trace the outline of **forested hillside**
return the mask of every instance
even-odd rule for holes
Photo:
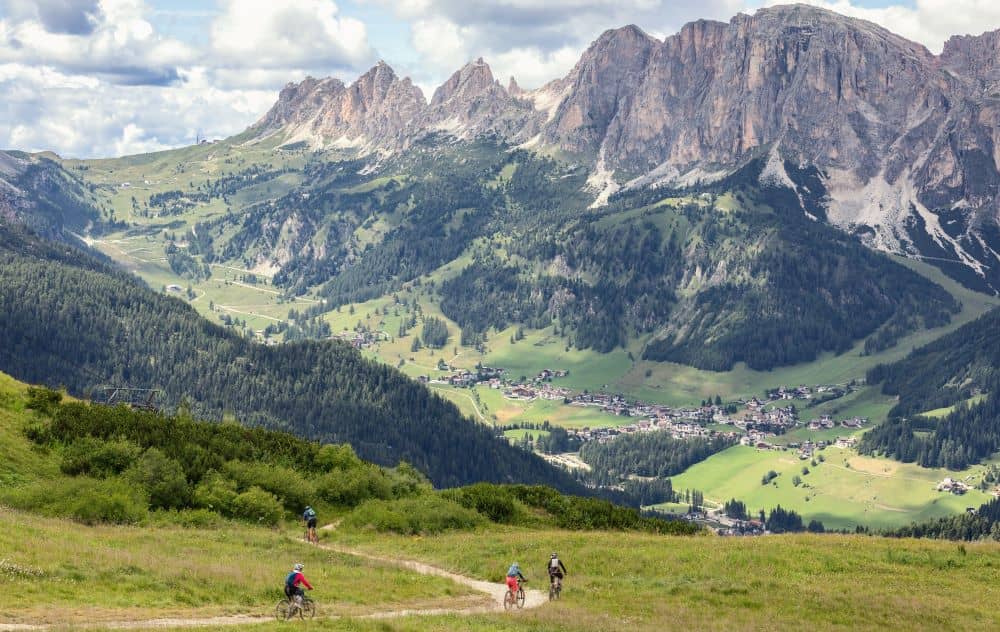
[[[1000,497],[978,507],[975,511],[923,523],[919,523],[885,532],[889,537],[920,538],[932,538],[969,541],[991,539],[1000,542]]]
[[[859,449],[869,453],[882,453],[904,461],[915,461],[924,466],[943,466],[960,469],[990,456],[1000,449],[1000,310],[994,310],[950,334],[914,351],[902,360],[890,365],[879,365],[868,372],[867,379],[872,384],[881,383],[884,393],[899,396],[899,402],[890,412],[890,420],[864,436]],[[932,417],[921,414],[936,409],[945,409],[944,414]]]
[[[712,370],[726,370],[741,361],[758,370],[812,360],[823,351],[842,352],[864,337],[866,352],[883,350],[914,329],[944,325],[960,306],[940,287],[864,246],[854,238],[806,215],[803,204],[822,216],[819,203],[789,189],[759,186],[760,160],[716,185],[680,190],[653,189],[625,193],[598,210],[585,210],[586,199],[580,196],[581,174],[566,165],[523,152],[504,154],[479,144],[461,160],[441,157],[394,165],[397,169],[421,167],[431,176],[393,180],[370,192],[363,213],[376,212],[366,222],[397,218],[379,242],[340,251],[340,267],[322,289],[331,305],[370,298],[398,289],[401,284],[431,272],[463,253],[472,261],[438,287],[442,312],[462,327],[464,341],[514,323],[541,329],[555,322],[568,346],[607,352],[647,333],[654,338],[644,352],[645,359],[674,361]],[[340,206],[353,207],[342,195]],[[808,183],[809,174],[796,174]]]
[[[0,219],[22,223],[51,238],[62,239],[72,238],[67,231],[82,231],[86,228],[100,223],[103,219],[95,205],[95,195],[79,176],[63,169],[58,162],[48,157],[15,151],[0,151]],[[115,218],[108,218],[112,224]]]
[[[885,350],[911,331],[946,324],[959,307],[943,288],[862,245],[857,238],[825,223],[821,184],[815,171],[785,164],[797,190],[760,184],[765,161],[756,159],[722,182],[677,189],[631,188],[596,209],[583,166],[511,148],[491,138],[447,144],[432,136],[374,166],[326,152],[282,151],[255,165],[243,165],[244,149],[220,148],[215,179],[188,182],[189,188],[139,196],[128,209],[139,228],[123,238],[144,238],[143,248],[163,245],[172,273],[198,282],[217,264],[267,271],[284,298],[307,295],[315,302],[300,315],[309,320],[336,308],[394,294],[413,284],[426,284],[444,315],[462,328],[461,343],[471,345],[512,324],[537,329],[553,326],[567,348],[608,352],[649,340],[642,357],[722,371],[740,362],[761,370],[813,360],[824,351],[842,352],[864,339],[867,354]],[[118,175],[108,170],[99,178],[104,187]],[[175,234],[168,219],[188,227]]]
[[[961,327],[952,333],[914,351],[901,361],[888,365],[879,365],[868,372],[867,380],[872,383],[882,383],[884,393],[900,396],[900,402],[892,411],[892,415],[908,415],[953,404],[969,398],[976,392],[989,391],[1000,374],[1000,309],[996,309]]]
[[[46,243],[10,226],[0,225],[0,334],[0,369],[26,381],[64,387],[81,396],[100,383],[163,388],[171,406],[186,402],[197,416],[218,419],[228,412],[247,424],[287,429],[309,438],[330,442],[349,442],[364,458],[388,465],[404,459],[428,474],[435,485],[446,486],[483,480],[550,483],[562,489],[578,489],[572,480],[537,457],[506,445],[486,428],[463,418],[455,407],[389,367],[362,358],[356,351],[339,343],[314,341],[270,347],[259,345],[204,320],[181,301],[154,293],[133,277],[106,266],[79,251]]]

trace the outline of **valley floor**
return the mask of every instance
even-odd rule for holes
[[[796,511],[808,520],[819,519],[826,528],[852,530],[859,525],[875,529],[892,528],[963,512],[968,507],[978,507],[992,497],[974,488],[962,496],[936,490],[936,485],[946,477],[978,483],[986,468],[976,465],[961,473],[938,468],[924,468],[887,459],[860,456],[854,450],[831,447],[821,452],[824,460],[814,466],[810,460],[800,460],[794,451],[757,450],[751,447],[736,446],[712,456],[672,479],[675,490],[696,489],[704,493],[707,506],[716,507],[733,498],[742,500],[750,512],[779,506]],[[765,486],[761,479],[769,470],[778,473],[778,477]],[[793,485],[794,476],[800,476],[801,484]],[[803,467],[808,468],[808,474],[802,474]]]

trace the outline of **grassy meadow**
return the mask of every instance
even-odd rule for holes
[[[671,479],[676,490],[697,489],[704,493],[706,501],[717,507],[732,497],[744,501],[749,511],[754,512],[761,508],[768,510],[778,505],[799,512],[805,520],[818,519],[828,528],[853,530],[858,524],[876,528],[889,528],[963,512],[966,507],[978,507],[991,498],[975,489],[962,496],[936,491],[934,486],[947,476],[972,482],[980,481],[985,467],[977,465],[962,473],[901,463],[888,459],[859,456],[855,451],[830,447],[820,453],[825,460],[813,466],[809,460],[800,460],[795,451],[762,451],[748,446],[736,446],[712,456]],[[762,486],[762,477],[772,469],[780,475],[769,484]],[[791,479],[798,474],[803,484],[795,487]],[[803,467],[808,467],[810,473],[802,474]]]
[[[995,581],[1000,565],[1000,546],[993,544],[958,545],[945,542],[882,539],[862,536],[779,536],[759,538],[661,537],[616,533],[574,533],[515,529],[489,533],[457,533],[428,538],[369,537],[363,534],[337,534],[332,537],[365,550],[428,561],[480,578],[498,580],[511,560],[519,561],[533,586],[544,585],[544,564],[550,551],[557,550],[568,567],[563,600],[534,610],[466,618],[447,617],[411,619],[367,624],[357,621],[333,623],[321,629],[396,630],[589,630],[608,629],[779,630],[876,629],[938,630],[988,630],[1000,625],[1000,615],[990,604],[1000,596],[1000,585]]]
[[[206,617],[227,614],[266,614],[282,595],[283,580],[292,563],[304,562],[308,579],[326,597],[323,607],[325,614],[357,615],[379,609],[424,607],[480,602],[480,596],[459,584],[406,571],[393,566],[306,546],[279,531],[230,522],[207,528],[188,528],[155,524],[143,527],[91,526],[9,510],[0,510],[0,612],[0,622],[61,624],[169,617]]]

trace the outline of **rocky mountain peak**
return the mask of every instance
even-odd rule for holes
[[[945,44],[941,56],[942,63],[950,70],[969,77],[987,80],[1000,80],[1000,30],[994,30],[975,36],[967,35],[951,37]]]
[[[506,96],[506,92],[496,81],[488,64],[481,57],[476,60],[468,63],[460,69],[451,75],[449,79],[436,90],[431,100],[431,106],[438,106],[454,98],[467,99],[490,93],[494,93],[499,98]]]
[[[558,145],[575,152],[597,154],[621,100],[629,100],[634,87],[640,85],[650,54],[660,42],[633,25],[606,31],[588,48],[563,82],[566,95],[560,102],[544,132],[546,142]]]
[[[513,141],[524,140],[536,133],[541,121],[541,115],[528,103],[517,99],[496,80],[489,66],[483,59],[479,58],[469,63],[451,75],[448,80],[436,90],[422,119],[422,126],[430,132],[442,132],[460,138],[469,138],[486,134],[496,134]]]
[[[513,97],[520,97],[526,92],[522,89],[513,76],[511,76],[508,83],[507,92]]]

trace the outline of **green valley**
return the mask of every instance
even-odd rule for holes
[[[420,380],[474,421],[503,428],[510,439],[543,436],[549,426],[574,430],[632,427],[636,420],[596,406],[567,406],[559,397],[511,396],[509,384],[527,383],[546,370],[566,373],[549,381],[555,393],[599,393],[683,409],[719,397],[724,402],[742,402],[782,386],[852,386],[846,396],[799,409],[802,421],[827,415],[837,420],[861,417],[876,425],[884,421],[894,401],[863,382],[867,372],[968,323],[1000,302],[966,288],[925,262],[860,253],[848,240],[837,244],[882,272],[842,271],[830,277],[837,261],[815,278],[882,277],[898,292],[908,287],[935,299],[916,301],[878,289],[871,318],[887,320],[839,342],[814,329],[806,346],[789,338],[738,342],[740,322],[759,322],[758,308],[792,303],[776,280],[786,283],[787,261],[753,262],[758,253],[774,251],[797,261],[796,245],[784,251],[782,230],[791,244],[814,243],[826,249],[837,239],[794,215],[787,197],[748,185],[753,170],[700,190],[626,193],[600,211],[583,211],[587,198],[574,166],[517,152],[505,155],[487,141],[464,145],[460,154],[433,146],[398,156],[370,174],[349,153],[278,147],[238,139],[146,156],[97,161],[67,161],[64,166],[92,186],[108,219],[127,217],[128,228],[89,237],[91,244],[162,292],[185,300],[204,317],[266,342],[333,336],[359,348],[362,354]],[[836,527],[894,525],[959,509],[960,502],[939,503],[933,491],[899,501],[907,511],[892,511],[893,504],[859,500],[859,511],[838,503],[833,513],[812,502],[746,491],[739,497],[750,503],[782,504]],[[583,320],[552,307],[570,295],[580,300],[595,287],[628,300],[651,277],[673,285],[673,294],[643,308],[675,313],[665,328],[636,313],[639,320]],[[720,296],[717,284],[666,263],[677,256],[727,268],[734,282],[765,289],[749,303]],[[727,473],[728,451],[683,474],[675,489],[700,489],[712,500],[725,500],[709,472]],[[854,432],[797,427],[782,435],[777,444],[829,441]],[[735,344],[698,360],[678,336],[680,332]],[[502,368],[504,385],[455,383],[453,377],[483,366]],[[430,320],[443,323],[444,342],[427,345],[421,330]],[[779,347],[800,349],[804,356],[768,355]],[[739,359],[743,343],[755,352],[750,362]],[[680,315],[703,324],[693,328],[678,325]],[[866,482],[849,477],[841,486],[852,490]],[[640,257],[646,267],[633,267],[628,256]],[[898,301],[891,319],[885,301]],[[726,314],[708,321],[697,313]],[[783,325],[794,338],[796,325]]]

